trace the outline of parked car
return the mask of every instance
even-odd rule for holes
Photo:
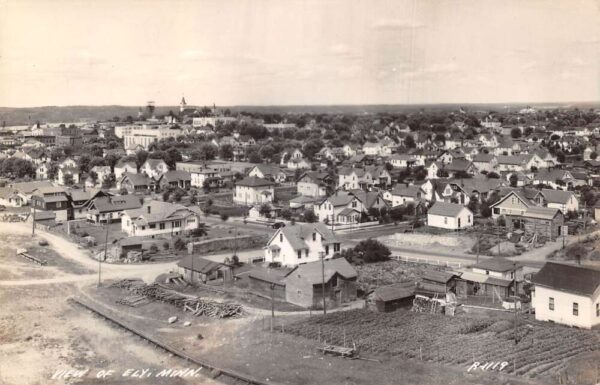
[[[271,227],[274,229],[278,229],[286,226],[287,225],[283,222],[277,222],[273,223]]]

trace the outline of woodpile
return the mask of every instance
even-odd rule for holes
[[[131,296],[125,297],[116,301],[117,303],[133,307],[142,306],[147,304],[151,302],[151,300],[147,297],[143,295],[133,295]]]
[[[111,287],[122,288],[132,292],[136,295],[119,300],[127,302],[126,299],[133,297],[133,303],[136,299],[141,302],[143,298],[150,300],[156,300],[171,304],[181,308],[185,311],[189,311],[196,316],[204,316],[216,318],[236,318],[246,315],[242,305],[233,303],[224,303],[178,292],[164,287],[156,283],[147,286],[142,280],[132,279],[126,279],[112,284]],[[130,306],[129,303],[124,303]]]
[[[443,302],[437,299],[431,299],[427,297],[419,295],[416,295],[413,301],[413,305],[412,310],[413,312],[424,313],[443,313],[443,309],[442,304]]]

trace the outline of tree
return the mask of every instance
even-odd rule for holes
[[[313,211],[314,210],[306,209],[303,213],[303,217],[305,222],[309,223],[313,223],[317,221],[317,218]]]
[[[388,260],[391,252],[387,246],[376,240],[370,238],[360,242],[352,249],[352,251],[345,256],[350,263],[369,263],[380,262]]]
[[[281,212],[281,217],[287,220],[290,220],[292,218],[292,214],[291,210],[287,209],[283,209]]]
[[[102,188],[105,189],[109,189],[113,187],[114,187],[116,181],[115,179],[115,175],[111,173],[107,175],[106,175],[103,181],[102,182]]]
[[[224,222],[228,220],[229,218],[229,216],[227,214],[223,213],[220,215],[220,219]]]
[[[262,159],[258,151],[254,150],[248,153],[248,161],[251,163],[261,163],[262,161]]]
[[[597,159],[598,155],[599,154],[595,151],[594,151],[589,155],[591,156],[589,156],[591,160],[593,160]]]
[[[520,129],[518,128],[513,128],[510,133],[511,137],[514,139],[520,138],[522,135],[522,133]]]
[[[259,211],[260,215],[265,216],[263,217],[270,218],[271,216],[271,207],[266,203],[264,203],[260,206]]]
[[[146,161],[149,155],[145,150],[140,150],[135,154],[136,160],[136,164],[138,168],[139,169]]]
[[[511,174],[511,177],[510,175],[509,180],[511,187],[517,187],[518,181],[518,176],[515,174]]]
[[[415,148],[416,146],[416,144],[413,136],[411,135],[409,135],[405,138],[404,143],[407,148]]]
[[[501,176],[497,173],[493,171],[487,174],[487,178],[492,179],[499,179],[500,177]]]
[[[405,207],[401,206],[397,206],[390,209],[389,214],[390,218],[394,221],[397,222],[403,220],[403,217],[405,213]]]
[[[63,182],[66,186],[70,186],[74,184],[74,179],[72,174],[70,173],[65,173],[63,176]]]
[[[233,146],[229,144],[223,144],[219,149],[219,157],[224,160],[231,160],[233,157]]]
[[[79,165],[79,169],[81,173],[84,173],[90,170],[89,169],[88,167],[91,160],[90,156],[86,154],[85,154],[81,156],[80,157],[78,161]]]
[[[175,169],[176,163],[181,161],[182,160],[182,156],[180,152],[177,148],[173,147],[171,147],[166,151],[164,159],[165,162],[171,170]]]
[[[90,171],[89,173],[89,177],[92,181],[95,186],[98,180],[98,174],[94,171]]]

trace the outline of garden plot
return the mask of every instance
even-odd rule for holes
[[[552,325],[531,324],[520,322],[517,329],[517,338],[519,343],[515,345],[513,321],[504,319],[456,317],[400,311],[389,313],[378,313],[361,309],[313,317],[286,326],[285,332],[311,339],[325,341],[333,345],[355,344],[361,353],[366,353],[375,355],[398,356],[431,362],[468,367],[475,361],[482,362],[508,362],[505,372],[528,377],[555,375],[567,367],[573,358],[590,352],[600,350],[600,338],[597,331],[582,330]]]

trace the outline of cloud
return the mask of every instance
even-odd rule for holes
[[[389,19],[379,19],[373,24],[372,28],[376,30],[385,31],[389,31],[400,30],[421,28],[425,25],[411,20]]]

